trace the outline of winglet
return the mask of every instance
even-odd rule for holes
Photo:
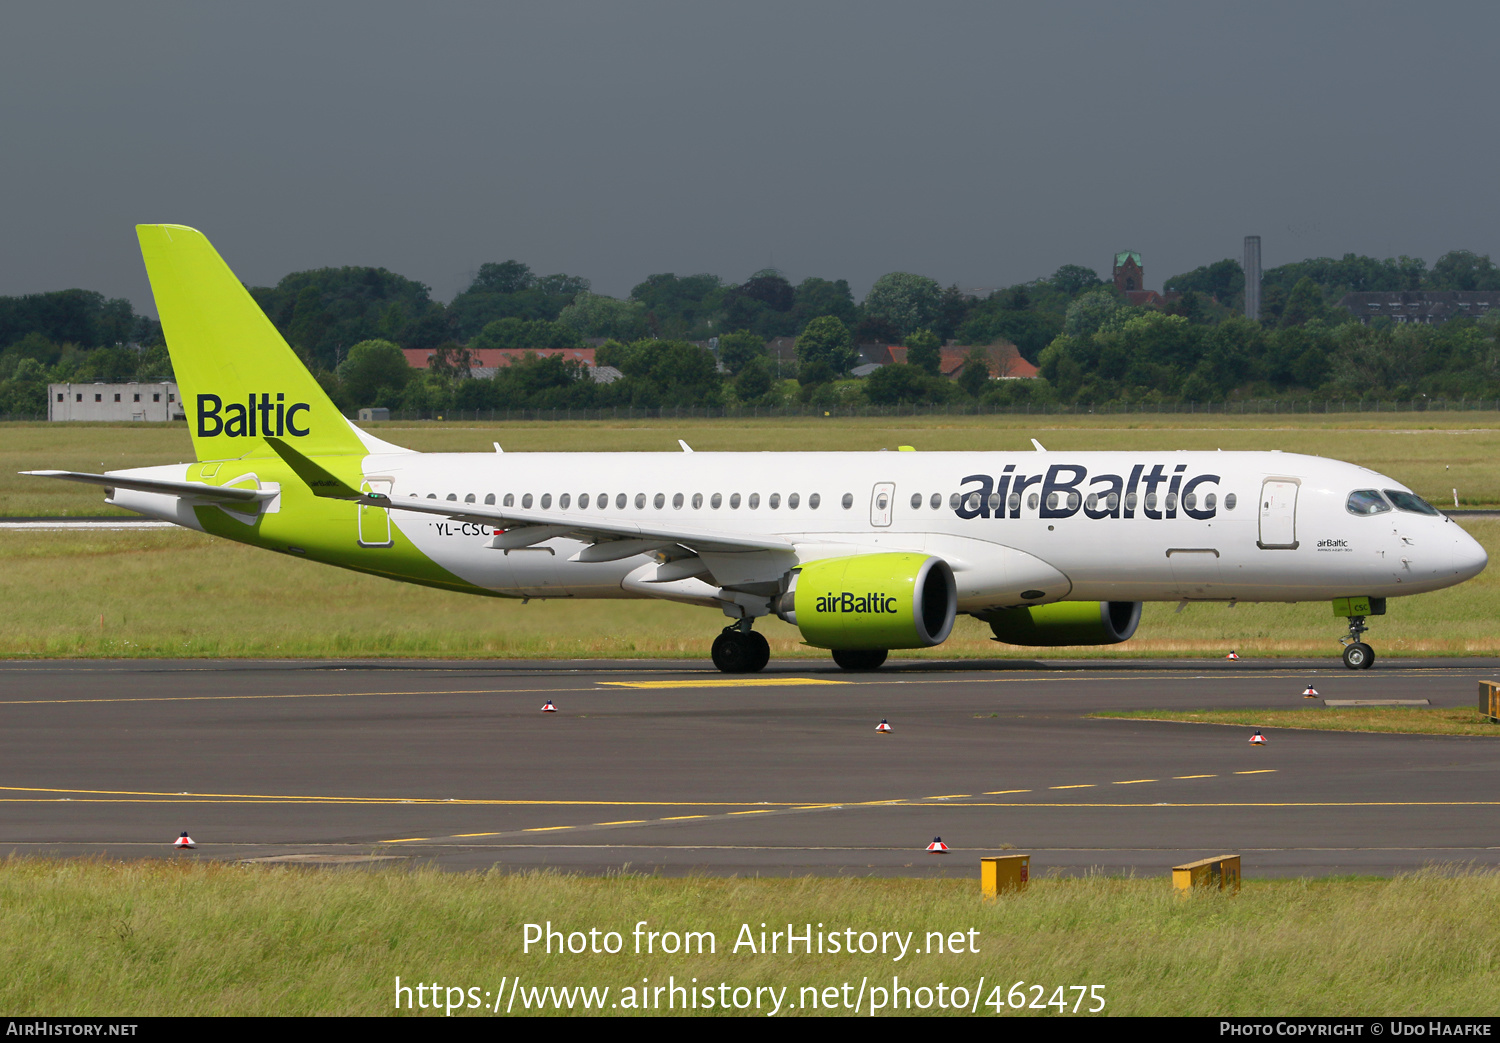
[[[293,448],[280,438],[268,436],[263,439],[291,469],[312,491],[316,496],[342,500],[361,500],[365,495]]]

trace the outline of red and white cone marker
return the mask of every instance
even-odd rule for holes
[[[1231,650],[1224,658],[1227,660],[1236,660],[1240,659],[1236,651]]]
[[[940,837],[935,837],[932,843],[925,848],[928,853],[948,853],[950,849],[945,843],[943,843]]]
[[[879,733],[890,733],[892,730],[887,719],[883,719],[877,726],[875,730]]]
[[[1259,730],[1256,730],[1249,740],[1250,744],[1263,745],[1267,744],[1267,741],[1263,735]]]
[[[1302,692],[1303,698],[1318,698],[1319,694],[1315,688],[1310,685]]]
[[[541,708],[541,712],[548,713],[553,713],[557,712],[557,709],[551,700],[547,700]]]
[[[173,845],[174,849],[192,849],[197,846],[187,832],[183,832]]]

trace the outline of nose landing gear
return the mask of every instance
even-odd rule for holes
[[[1339,638],[1344,647],[1342,659],[1348,669],[1369,669],[1375,660],[1374,650],[1361,640],[1361,635],[1368,630],[1364,616],[1349,616],[1349,635]]]
[[[753,673],[761,671],[769,662],[770,654],[769,644],[764,636],[750,629],[750,619],[745,619],[727,627],[714,640],[711,652],[714,665],[723,673]]]

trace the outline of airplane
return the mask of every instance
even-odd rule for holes
[[[714,452],[616,453],[420,453],[383,441],[344,418],[203,234],[185,226],[153,223],[136,228],[188,420],[196,461],[94,474],[56,470],[25,473],[103,486],[110,505],[260,548],[401,581],[501,598],[656,598],[717,609],[731,621],[712,641],[712,662],[726,674],[764,669],[771,651],[753,621],[775,614],[846,670],[876,670],[892,650],[939,646],[961,612],[987,622],[998,642],[1029,647],[1118,644],[1136,633],[1143,602],[1328,602],[1347,622],[1342,661],[1353,670],[1374,664],[1365,620],[1385,613],[1387,599],[1446,588],[1479,574],[1488,555],[1462,528],[1395,480],[1352,463],[1278,452],[1048,452],[1037,442],[1026,452]]]

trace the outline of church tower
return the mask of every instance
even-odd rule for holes
[[[1123,294],[1144,290],[1144,276],[1140,253],[1133,251],[1125,251],[1115,254],[1113,270],[1113,277],[1115,288]]]

